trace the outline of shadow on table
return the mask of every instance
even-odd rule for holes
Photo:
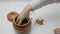
[[[16,34],[30,34],[31,28],[30,30],[26,32],[22,32],[15,30],[14,29],[15,33]]]

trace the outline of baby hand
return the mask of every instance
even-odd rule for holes
[[[60,34],[60,29],[58,28],[57,28],[54,30],[55,34]]]

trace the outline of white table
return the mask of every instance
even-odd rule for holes
[[[12,25],[12,23],[7,20],[7,15],[10,11],[14,11],[18,12],[18,13],[22,11],[23,9],[27,4],[26,2],[0,2],[0,34],[54,34],[53,30],[56,28],[60,28],[60,3],[56,3],[47,5],[33,12],[31,12],[30,16],[32,19],[32,24],[30,32],[21,33],[16,31],[15,30]],[[44,23],[43,21],[44,25],[39,25],[35,24],[36,22],[34,21],[38,18],[42,18],[44,21]]]

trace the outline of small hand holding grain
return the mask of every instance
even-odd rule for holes
[[[29,18],[29,13],[25,11],[22,11],[17,18],[16,22],[17,22],[19,26],[21,23],[25,18]]]
[[[32,9],[33,8],[29,5],[27,5],[20,14],[17,18],[16,22],[17,22],[19,26],[23,20],[27,18],[29,18],[29,14]]]

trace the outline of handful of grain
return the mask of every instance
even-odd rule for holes
[[[45,20],[41,19],[37,19],[36,22],[37,24],[42,25],[43,25],[43,21]]]

